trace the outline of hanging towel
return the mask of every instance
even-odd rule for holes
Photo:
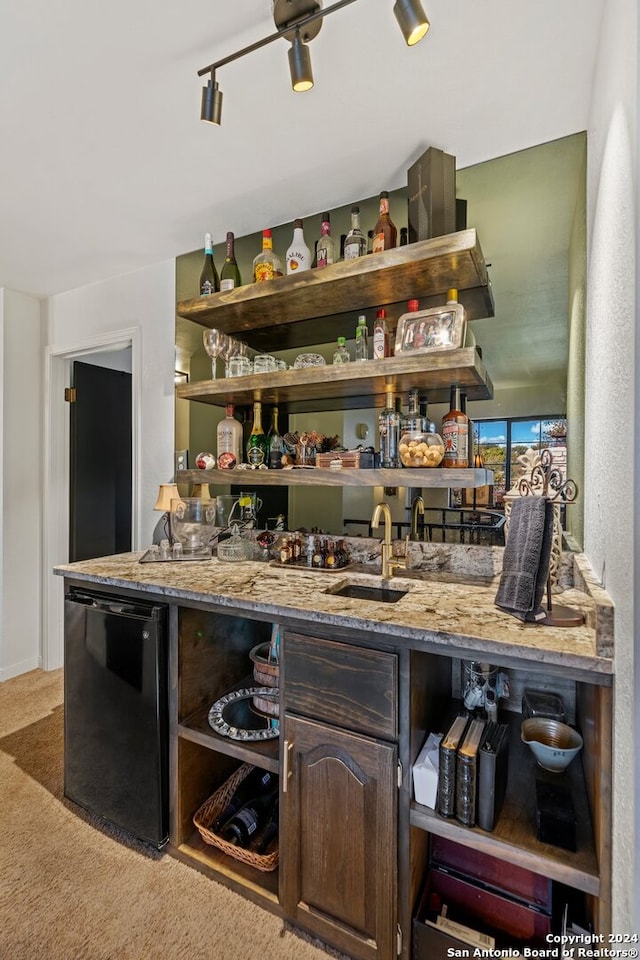
[[[521,620],[537,621],[545,618],[545,611],[541,605],[549,570],[553,532],[553,505],[546,497],[534,496],[525,496],[514,501],[511,510],[508,534],[504,552],[502,573],[495,601],[497,606]]]

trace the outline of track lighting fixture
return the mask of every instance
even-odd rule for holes
[[[393,10],[407,45],[412,46],[419,42],[429,30],[430,24],[422,6],[421,0],[395,0]]]
[[[197,76],[211,75],[202,93],[201,119],[217,124],[221,124],[222,94],[215,79],[216,70],[281,38],[287,39],[291,44],[288,54],[292,88],[296,93],[310,90],[314,84],[309,47],[309,41],[317,35],[325,17],[350,4],[356,0],[338,0],[326,9],[321,8],[323,0],[273,0],[273,12],[276,32],[218,61],[200,69]],[[429,31],[429,23],[420,0],[395,0],[393,10],[406,42],[410,46],[415,44]]]
[[[314,83],[312,71],[310,54],[308,46],[302,39],[300,35],[300,31],[296,29],[294,38],[288,53],[289,65],[291,77],[292,88],[294,92],[304,92],[312,88]]]

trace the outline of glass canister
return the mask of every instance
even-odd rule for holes
[[[415,468],[431,468],[440,466],[444,456],[444,443],[440,434],[423,431],[406,430],[401,435],[398,449],[401,462],[404,467]]]

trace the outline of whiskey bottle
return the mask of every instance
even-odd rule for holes
[[[386,385],[385,390],[386,397],[384,407],[378,416],[378,426],[381,462],[381,468],[395,468],[399,466],[398,449],[400,419],[394,401],[394,389],[392,385]]]
[[[226,405],[226,417],[220,421],[217,427],[217,450],[218,466],[223,469],[233,468],[242,461],[242,425],[234,418],[234,405],[230,403]],[[222,454],[228,455],[221,459]],[[232,462],[229,455],[234,457]]]
[[[213,250],[212,237],[211,233],[205,233],[205,256],[200,278],[200,296],[206,296],[211,294],[220,290],[220,283],[213,256]]]
[[[322,213],[321,235],[318,241],[316,253],[317,259],[317,268],[320,269],[334,263],[336,259],[336,251],[335,242],[331,236],[330,216],[328,212]]]
[[[395,248],[397,239],[397,230],[395,225],[391,219],[389,213],[389,205],[388,192],[384,191],[380,193],[379,212],[379,217],[373,232],[373,253],[377,253],[387,249]]]
[[[368,336],[368,329],[365,315],[359,315],[355,335],[355,361],[365,361],[369,359]]]
[[[250,465],[255,466],[259,466],[267,461],[268,457],[268,449],[267,440],[262,425],[262,405],[260,401],[255,401],[253,405],[253,426],[247,444],[247,460]]]
[[[461,409],[460,388],[459,384],[453,384],[450,389],[450,409],[442,420],[442,435],[445,447],[445,451],[442,466],[446,468],[467,468],[469,463],[468,456],[468,417]]]
[[[226,239],[226,254],[225,259],[220,276],[220,291],[226,291],[241,286],[241,278],[239,268],[235,257],[234,244],[235,240],[233,232],[227,232]]]
[[[262,233],[262,251],[253,259],[253,274],[254,282],[262,282],[274,279],[283,275],[282,268],[282,263],[280,258],[273,249],[272,233],[270,229],[265,229]]]
[[[351,207],[351,228],[346,237],[344,247],[344,259],[346,260],[360,257],[365,255],[367,251],[367,244],[366,239],[360,227],[360,211],[358,206]]]
[[[294,221],[294,228],[292,241],[286,253],[286,271],[287,275],[300,272],[311,268],[311,252],[305,241],[303,231],[303,222],[301,218]]]

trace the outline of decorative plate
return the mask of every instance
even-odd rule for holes
[[[240,728],[229,723],[224,717],[224,711],[230,705],[245,700],[251,700],[255,697],[269,698],[273,699],[279,697],[279,689],[272,687],[253,687],[238,690],[230,693],[217,700],[210,709],[208,715],[208,721],[213,730],[219,734],[235,740],[246,741],[259,741],[277,738],[279,734],[278,726],[265,721],[268,725],[253,729]]]

